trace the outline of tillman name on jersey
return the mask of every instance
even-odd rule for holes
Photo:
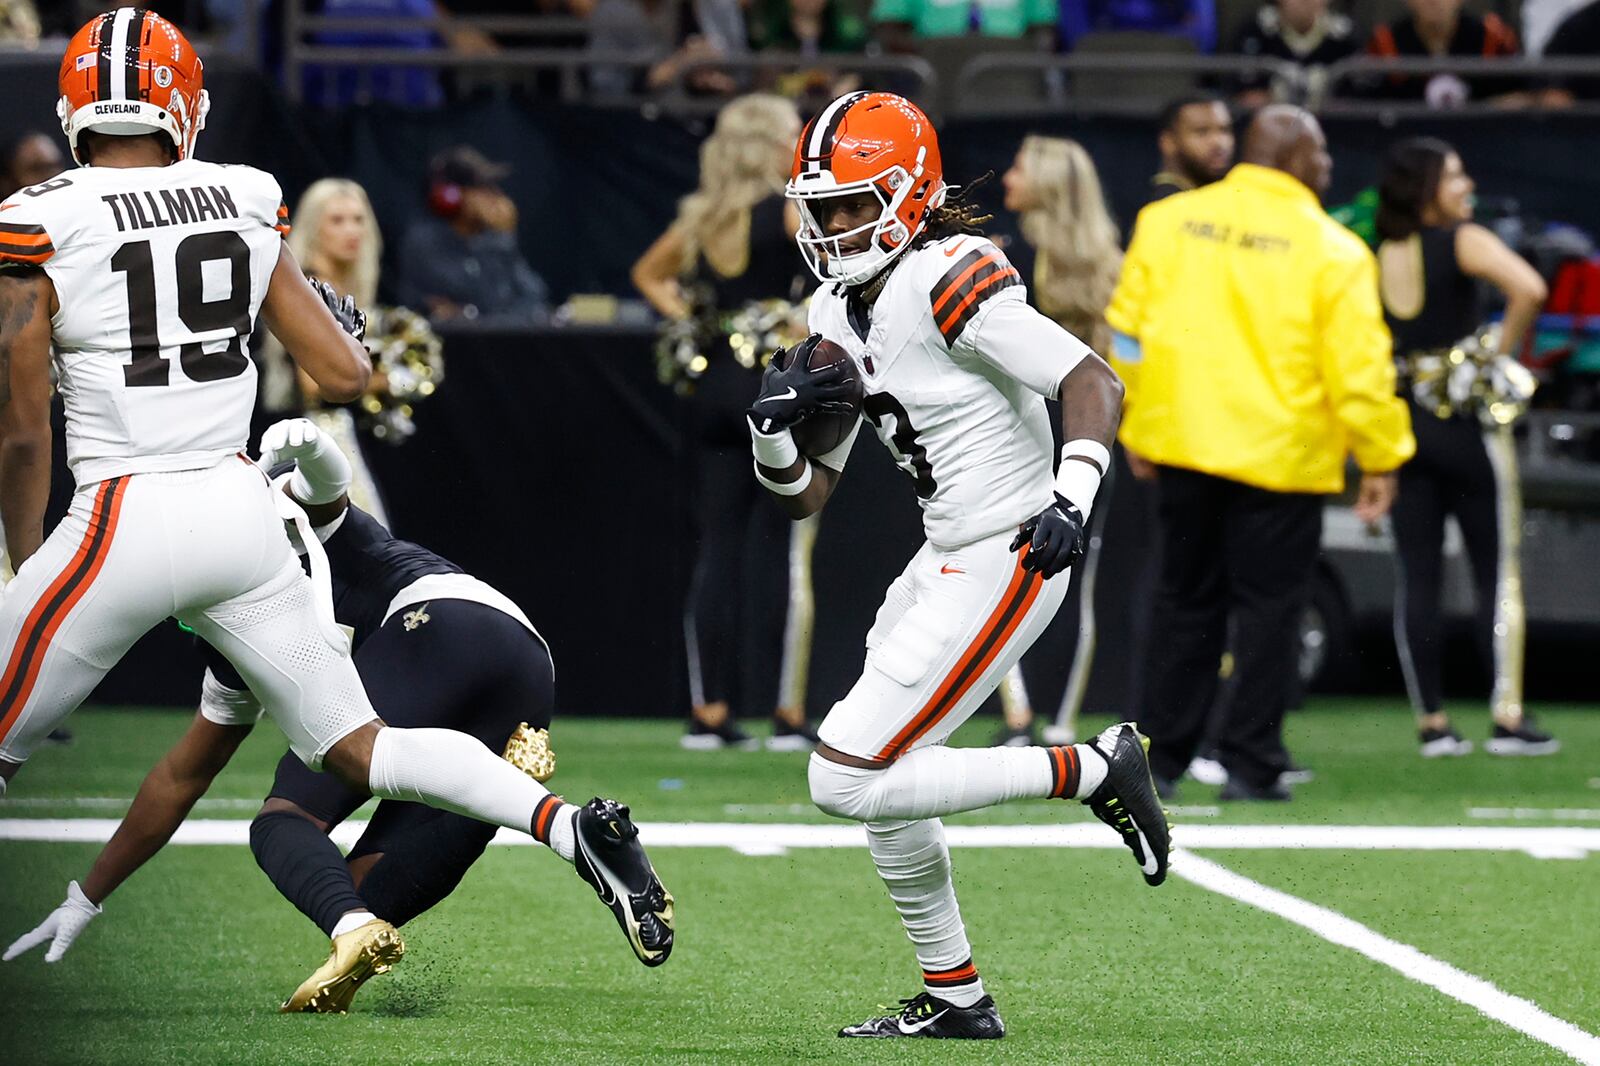
[[[225,186],[211,185],[158,191],[145,190],[101,195],[102,201],[108,205],[119,231],[137,230],[211,220],[240,217],[230,192]]]

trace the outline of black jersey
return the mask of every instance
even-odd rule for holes
[[[383,624],[391,602],[406,588],[425,576],[464,573],[462,568],[420,545],[396,537],[372,516],[351,504],[338,528],[323,544],[329,563],[336,621],[354,630],[353,644],[358,647]]]
[[[1422,301],[1420,307],[1401,316],[1385,302],[1384,315],[1394,339],[1394,350],[1397,355],[1447,348],[1475,331],[1482,324],[1477,282],[1460,268],[1455,251],[1457,226],[1423,227],[1415,236],[1422,275]]]
[[[749,243],[746,267],[742,273],[731,277],[722,276],[701,254],[692,267],[691,286],[702,287],[709,307],[718,312],[736,311],[749,302],[770,299],[793,299],[804,289],[802,260],[795,244],[785,228],[784,216],[786,201],[782,194],[774,194],[755,204],[750,210]]]

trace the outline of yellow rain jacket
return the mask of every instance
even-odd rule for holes
[[[1396,395],[1391,338],[1381,314],[1375,257],[1358,238],[1326,215],[1312,190],[1285,172],[1242,163],[1217,183],[1156,201],[1140,213],[1107,318],[1115,334],[1112,363],[1127,384],[1127,401],[1120,436],[1127,448],[1158,464],[1187,468],[1279,492],[1334,493],[1343,489],[1345,455],[1351,451],[1363,473],[1391,472],[1416,452],[1407,408]]]

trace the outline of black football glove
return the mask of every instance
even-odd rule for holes
[[[344,331],[360,342],[364,339],[367,321],[364,312],[357,308],[353,295],[348,295],[341,299],[327,282],[314,277],[309,279],[310,283]]]
[[[1036,572],[1045,578],[1050,578],[1073,565],[1084,555],[1087,544],[1086,523],[1078,508],[1057,493],[1053,504],[1021,525],[1008,550],[1015,552],[1027,544],[1031,547],[1021,563],[1024,569]]]
[[[792,427],[817,411],[852,411],[850,386],[855,380],[846,364],[833,364],[813,371],[808,365],[813,349],[824,338],[814,332],[786,354],[782,349],[776,351],[763,374],[759,397],[745,413],[758,432],[768,434]],[[786,368],[780,370],[780,363],[786,363]]]

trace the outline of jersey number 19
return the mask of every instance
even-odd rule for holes
[[[194,233],[180,241],[174,257],[178,299],[177,314],[186,328],[195,333],[229,329],[234,331],[224,350],[208,354],[200,341],[181,345],[179,359],[184,374],[193,382],[211,382],[239,376],[250,364],[243,345],[254,329],[250,317],[250,249],[242,236],[232,231]],[[155,270],[150,241],[136,241],[123,244],[110,260],[112,269],[126,274],[132,361],[124,368],[127,387],[160,387],[170,385],[169,360],[161,355]],[[207,302],[204,295],[204,263],[227,261],[231,282],[228,296]]]

